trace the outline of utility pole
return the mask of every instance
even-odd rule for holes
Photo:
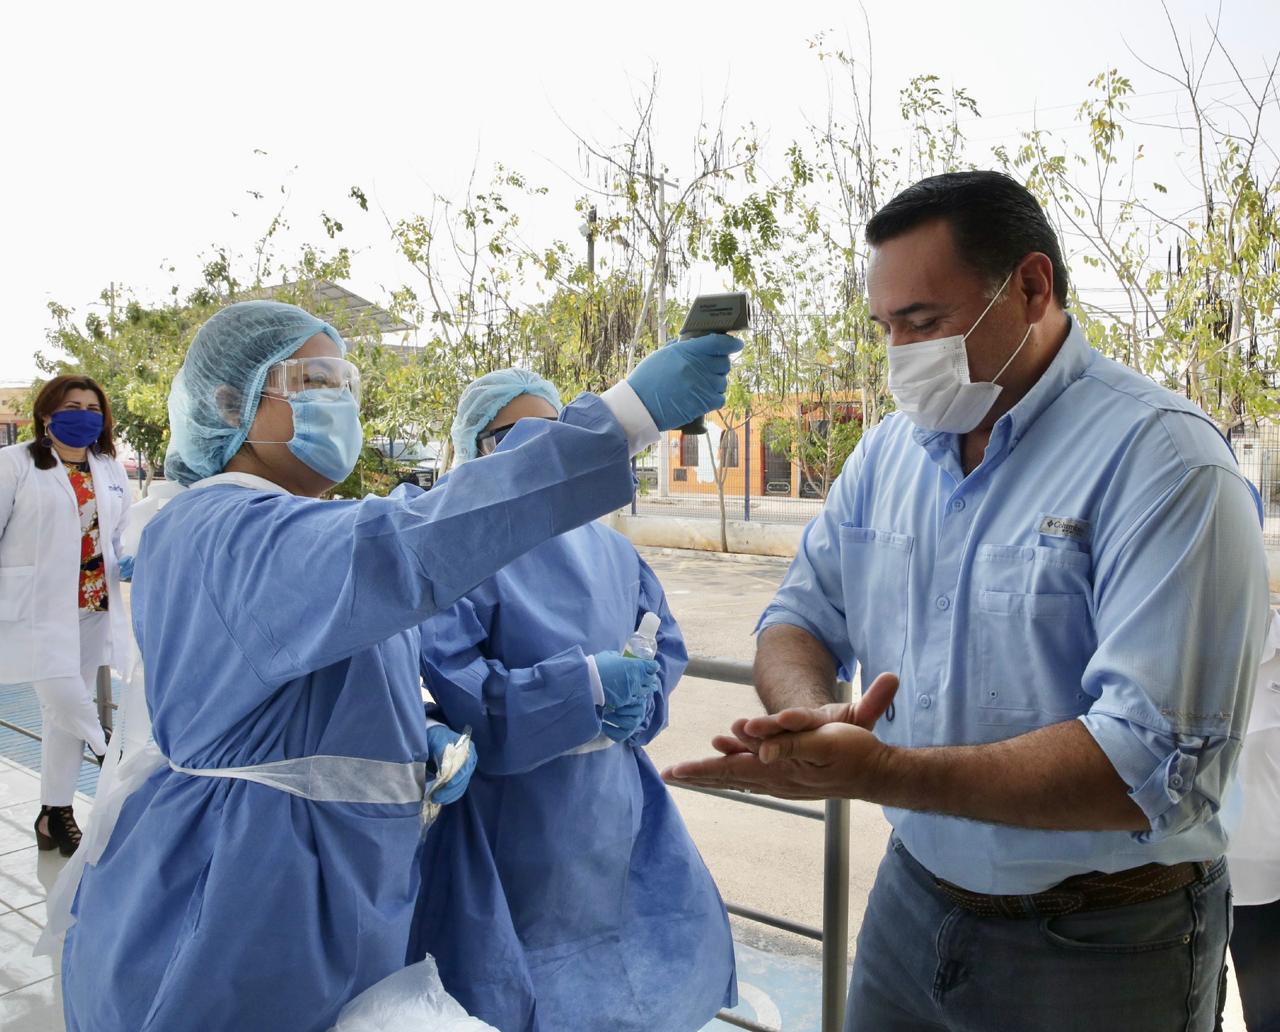
[[[668,273],[667,246],[670,235],[667,224],[665,193],[666,187],[678,188],[678,183],[666,181],[667,166],[662,166],[658,175],[648,177],[651,187],[656,187],[657,224],[659,232],[656,251],[655,277],[658,295],[655,339],[659,347],[667,341],[666,300]],[[669,437],[664,432],[659,446],[658,479],[658,497],[669,497],[670,464],[671,466]]]
[[[587,263],[590,280],[594,283],[595,273],[595,242],[597,215],[597,208],[593,205],[589,210],[586,225],[587,257]]]

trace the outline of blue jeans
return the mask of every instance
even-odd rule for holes
[[[851,1032],[1209,1032],[1218,1024],[1225,993],[1225,954],[1230,931],[1230,889],[1225,860],[1216,861],[1198,882],[1155,900],[1112,909],[1054,917],[984,918],[954,904],[895,836],[879,869],[858,938],[845,1030]]]

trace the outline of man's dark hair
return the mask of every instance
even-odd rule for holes
[[[1069,281],[1058,238],[1033,194],[1012,178],[997,171],[971,171],[948,173],[926,178],[904,189],[878,211],[866,224],[866,239],[873,247],[937,218],[948,222],[959,258],[996,287],[1025,256],[1036,251],[1047,255],[1052,262],[1055,295],[1060,305],[1066,306]]]

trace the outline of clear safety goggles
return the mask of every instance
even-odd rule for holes
[[[494,452],[505,437],[518,424],[514,422],[483,432],[477,436],[477,451],[480,456],[486,456]],[[535,416],[523,418],[539,418],[556,421],[559,417],[547,416]]]
[[[306,391],[317,390],[349,390],[358,404],[361,396],[361,386],[360,373],[354,364],[342,357],[312,357],[287,359],[273,365],[268,369],[263,389],[264,393],[287,399]]]

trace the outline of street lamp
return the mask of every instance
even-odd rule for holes
[[[595,271],[595,243],[597,216],[597,208],[593,205],[588,212],[586,221],[579,226],[579,232],[587,241],[587,262],[589,275],[594,279]]]

